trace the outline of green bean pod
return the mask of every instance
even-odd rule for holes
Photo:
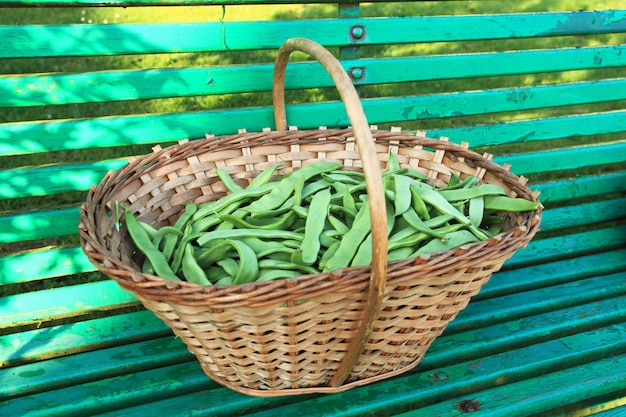
[[[453,249],[468,243],[478,242],[478,238],[474,234],[467,230],[460,230],[447,234],[445,239],[433,239],[421,247],[412,254],[411,258],[422,255]]]
[[[330,204],[331,194],[330,189],[327,188],[316,193],[313,197],[310,205],[309,214],[306,220],[304,236],[300,249],[302,254],[302,262],[310,266],[316,262],[321,246],[320,238],[321,238]]]
[[[151,241],[148,234],[145,229],[141,226],[139,222],[129,210],[125,210],[124,217],[127,228],[130,235],[138,249],[149,259],[152,267],[157,275],[163,278],[174,280],[181,280],[170,267],[166,258]]]
[[[194,257],[193,249],[191,245],[187,245],[184,252],[182,263],[182,271],[186,281],[200,285],[211,285],[211,283],[208,279],[204,270],[199,266]]]

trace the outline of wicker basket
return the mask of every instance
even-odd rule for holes
[[[472,175],[505,188],[509,195],[538,200],[521,179],[487,158],[454,143],[396,131],[377,131],[369,127],[351,81],[334,57],[319,45],[305,39],[289,39],[280,50],[276,62],[274,92],[277,131],[236,134],[186,142],[155,152],[105,176],[101,183],[91,189],[81,210],[79,228],[83,250],[99,269],[133,294],[171,328],[196,356],[207,376],[231,389],[251,395],[268,396],[319,392],[334,393],[403,373],[417,365],[435,338],[514,252],[527,244],[537,231],[542,211],[506,215],[504,231],[487,241],[468,244],[457,249],[387,264],[385,207],[380,174],[391,148],[402,164],[424,172],[433,184],[444,187],[453,172],[463,178]],[[216,167],[226,168],[242,186],[270,165],[283,164],[280,175],[319,160],[332,160],[365,172],[370,200],[373,240],[373,259],[371,267],[354,267],[323,274],[302,276],[291,279],[233,286],[204,286],[162,279],[141,272],[141,260],[124,226],[118,231],[115,203],[119,200],[142,220],[156,227],[173,224],[188,202],[202,203],[223,197],[227,191],[215,172]],[[353,129],[304,131],[286,129],[283,88],[287,58],[294,49],[310,53],[327,69],[342,95]]]

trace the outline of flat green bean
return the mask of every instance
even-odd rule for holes
[[[300,249],[302,253],[302,262],[306,264],[311,265],[316,262],[321,246],[320,238],[321,238],[330,204],[331,194],[330,189],[326,188],[316,193],[313,197],[310,205],[309,214],[306,220],[304,236]]]
[[[140,224],[144,229],[148,235],[149,239],[153,241],[156,236],[158,232],[159,231],[147,223],[143,222],[144,221],[139,221]]]
[[[232,239],[223,241],[221,244],[230,246],[237,252],[239,260],[236,272],[233,277],[233,284],[238,284],[247,283],[255,281],[258,274],[258,261],[256,255],[252,249],[239,240]],[[217,261],[218,265],[223,267],[230,274],[231,271],[228,270],[228,265],[224,264],[225,259],[231,259],[230,257]]]
[[[211,283],[208,279],[205,272],[198,264],[195,259],[192,246],[191,245],[187,245],[184,252],[182,263],[182,271],[186,281],[200,285],[211,285]]]
[[[198,207],[196,204],[190,203],[185,205],[185,209],[183,213],[177,220],[174,226],[178,230],[182,231],[195,213],[197,211]]]
[[[173,236],[182,237],[183,233],[182,231],[172,226],[165,226],[159,229],[158,229],[152,240],[153,244],[160,249],[162,240],[169,236]]]
[[[367,266],[371,264],[372,260],[372,236],[370,232],[367,236],[359,246],[358,250],[356,251],[355,255],[350,264],[350,266]]]
[[[415,187],[413,183],[411,187],[419,196],[425,202],[432,205],[439,213],[451,215],[462,224],[467,225],[471,224],[470,220],[461,212],[458,210],[441,195],[436,191],[431,189]]]
[[[410,186],[412,180],[410,178],[403,175],[396,175],[394,177],[395,199],[391,200],[394,202],[395,210],[395,215],[399,216],[406,212],[411,207],[412,201]]]
[[[411,186],[410,191],[412,199],[412,205],[413,209],[418,215],[421,219],[426,220],[430,219],[429,211],[423,199],[422,199],[417,191],[417,188]]]
[[[228,277],[232,280],[232,277],[221,267],[217,265],[212,265],[214,266],[209,267],[206,271],[207,278],[214,284],[216,284],[219,280],[223,278]]]
[[[388,154],[388,159],[387,166],[386,170],[389,171],[399,170],[400,166],[398,158],[396,154],[390,150]]]
[[[287,239],[299,241],[303,240],[303,234],[288,231],[276,230],[248,229],[232,229],[234,230],[213,231],[207,232],[197,235],[197,244],[200,246],[205,246],[216,240],[225,239],[240,239],[246,237],[252,237],[272,239]]]
[[[337,217],[331,213],[329,213],[327,219],[332,227],[339,233],[341,234],[345,234],[346,233],[350,230],[348,226],[341,220]]]
[[[369,214],[369,202],[366,202],[357,215],[349,232],[345,234],[337,250],[332,257],[325,262],[323,272],[327,272],[346,267],[350,264],[360,245],[369,233],[371,229]]]
[[[435,237],[443,238],[443,235],[429,227],[424,221],[422,221],[415,211],[411,209],[406,211],[402,214],[402,218],[412,227],[417,231],[422,232]]]
[[[297,216],[295,212],[288,212],[277,218],[270,218],[256,219],[250,215],[246,220],[229,214],[221,215],[220,219],[225,222],[229,223],[235,227],[239,228],[269,230],[287,230],[295,220]]]
[[[216,282],[215,281],[215,285],[233,285],[234,283],[233,278],[230,276],[226,276],[221,278]]]
[[[469,200],[476,197],[491,195],[506,195],[506,191],[501,187],[495,184],[484,184],[469,188],[465,188],[439,191],[440,195],[450,202]]]
[[[484,200],[485,204],[485,210],[491,210],[513,212],[519,212],[536,210],[539,206],[539,203],[520,198],[515,198],[499,196],[486,196]]]
[[[152,267],[158,276],[168,279],[175,280],[181,280],[170,267],[166,258],[151,241],[148,234],[145,229],[141,226],[139,222],[129,210],[124,211],[124,217],[127,228],[130,235],[138,249],[149,259]]]
[[[283,166],[279,164],[267,168],[264,170],[251,181],[246,189],[253,189],[260,186],[267,184],[271,179],[275,172],[277,170]]]
[[[277,270],[272,269],[268,270],[261,270],[258,279],[255,281],[261,282],[273,280],[284,279],[296,277],[301,275],[300,271],[288,270]]]
[[[468,243],[472,243],[478,241],[477,237],[469,231],[465,230],[459,230],[446,235],[446,239],[433,239],[421,247],[412,254],[410,258],[416,257],[422,255],[453,249]]]
[[[311,266],[300,263],[287,262],[279,260],[271,259],[264,259],[259,261],[259,269],[281,269],[294,270],[301,271],[307,274],[315,274],[320,272],[317,269]]]
[[[242,189],[244,188],[237,184],[227,172],[219,168],[216,168],[215,170],[218,177],[222,181],[224,185],[230,192],[234,192],[244,190]]]
[[[475,227],[480,227],[483,220],[484,210],[484,200],[483,196],[477,196],[469,200],[469,204],[468,215],[470,220]]]

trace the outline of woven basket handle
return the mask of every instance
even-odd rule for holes
[[[302,38],[290,38],[282,45],[278,52],[275,64],[273,87],[273,96],[276,130],[287,130],[284,94],[284,83],[287,63],[290,54],[297,50],[307,53],[321,63],[333,80],[340,94],[352,126],[362,163],[370,205],[370,214],[372,234],[372,259],[370,283],[368,289],[368,296],[360,326],[354,339],[330,383],[330,387],[338,387],[345,381],[358,359],[373,329],[380,312],[386,282],[387,262],[387,226],[385,200],[378,158],[369,126],[359,98],[351,80],[335,57],[322,46],[308,39]]]

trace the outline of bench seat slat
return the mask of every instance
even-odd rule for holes
[[[14,412],[18,415],[26,417],[67,416],[78,416],[93,415],[100,412],[139,404],[146,401],[146,397],[154,396],[164,398],[175,393],[183,394],[205,389],[213,384],[200,369],[197,363],[187,362],[167,367],[151,369],[138,374],[139,379],[135,380],[132,376],[127,375],[91,382],[87,382],[79,386],[35,394],[29,397],[28,405],[24,409],[24,403],[10,400],[6,401],[3,406],[3,412]],[[103,392],[111,393],[108,397],[102,397]],[[12,407],[13,402],[16,406]]]
[[[27,363],[62,357],[69,353],[80,352],[86,352],[111,346],[122,345],[138,341],[167,336],[172,334],[168,327],[149,310],[143,310],[135,312],[131,312],[56,326],[31,330],[0,336],[0,345],[6,348],[0,354],[0,362],[4,367],[18,363]],[[14,375],[15,379],[20,376]],[[16,357],[18,351],[20,356]]]
[[[22,213],[9,216],[0,216],[0,243],[8,243],[62,236],[71,235],[76,234],[79,214],[79,209],[76,207],[63,208]]]
[[[437,42],[575,35],[626,32],[626,20],[624,11],[595,11],[589,12],[531,13],[503,14],[464,16],[428,16],[395,18],[352,18],[315,20],[313,24],[310,20],[160,24],[149,24],[35,25],[26,27],[0,26],[0,38],[8,40],[3,48],[1,57],[10,58],[128,54],[245,50],[264,48],[277,49],[289,35],[309,38],[327,46],[391,44],[421,42]],[[352,41],[349,36],[350,28],[356,25],[364,25],[369,34],[360,41]],[[447,30],[432,30],[443,26]],[[397,33],[404,33],[400,41]]]
[[[500,271],[493,278],[473,299],[478,300],[498,297],[523,291],[527,291],[548,286],[558,285],[564,282],[577,280],[586,277],[617,272],[624,269],[623,260],[626,252],[623,245],[621,249],[602,253],[583,256],[579,255],[571,258],[540,265],[531,266],[521,269]],[[524,273],[527,279],[523,282],[519,282],[519,273]],[[457,326],[454,321],[450,326]],[[597,263],[604,262],[603,266]]]
[[[626,246],[626,226],[617,226],[603,229],[595,229],[583,232],[567,234],[543,239],[536,239],[530,242],[527,247],[517,251],[514,256],[505,263],[503,267],[505,270],[530,264],[537,264],[542,262],[546,262],[568,256],[578,256],[583,253],[591,251],[596,251],[605,248],[609,249]]]
[[[609,400],[606,404],[602,403],[593,408],[592,411],[594,412],[593,417],[620,417],[626,414],[626,405],[619,406],[618,404],[626,404],[624,398],[616,400]],[[584,409],[588,410],[589,408]]]
[[[594,271],[588,267],[586,271],[581,271],[576,274],[564,274],[559,278],[568,282],[554,286],[548,286],[549,279],[543,278],[542,288],[506,295],[501,295],[495,300],[491,298],[484,303],[488,296],[475,299],[470,310],[463,310],[447,328],[448,334],[456,333],[477,326],[486,326],[491,323],[520,318],[530,315],[543,313],[588,303],[598,300],[626,294],[626,272],[620,272],[599,276],[603,271]],[[584,277],[585,273],[590,274],[595,274],[596,277],[577,280],[576,276]],[[522,294],[533,301],[532,303],[520,303]],[[495,275],[493,280],[498,280],[499,276]],[[622,251],[621,256],[626,255],[626,251]],[[496,303],[500,308],[493,308]],[[595,257],[595,259],[602,259],[602,257]],[[612,266],[616,266],[615,259]]]
[[[626,205],[626,198],[615,199],[564,207],[544,211],[542,222],[542,231],[548,231],[571,227],[580,226],[599,222],[622,219],[626,216],[624,208]]]
[[[66,276],[68,275],[87,272],[92,272],[96,270],[95,266],[89,261],[80,247],[64,247],[60,248],[45,248],[41,250],[36,250],[0,257],[0,274],[3,278],[3,284],[14,284],[42,279]]]
[[[68,247],[54,248],[46,247],[42,248],[0,257],[0,274],[3,278],[3,284],[16,284],[35,281],[50,278],[62,277],[69,275],[89,272],[93,272],[97,270],[84,254],[81,248],[77,246],[66,246]]]
[[[200,68],[136,70],[130,71],[105,71],[71,74],[0,76],[0,107],[7,106],[14,107],[161,98],[267,91],[271,90],[273,71],[271,64],[228,67],[212,66]],[[607,68],[626,65],[626,45],[555,49],[397,58],[350,60],[342,62],[344,67],[349,73],[351,68],[362,68],[366,76],[354,81],[358,85],[508,75],[544,72]],[[335,86],[324,70],[314,63],[294,63],[288,68],[285,89],[329,87]],[[610,101],[598,92],[596,98]],[[519,65],[520,61],[527,63],[522,69]],[[573,93],[571,99],[577,100],[577,94]]]
[[[506,315],[502,316],[503,322],[441,337],[437,340],[420,366],[411,374],[376,384],[377,392],[386,391],[380,384],[390,384],[404,386],[401,379],[415,378],[415,372],[420,372],[426,380],[437,369],[447,363],[456,363],[460,361],[471,361],[475,363],[486,356],[503,354],[513,358],[520,356],[508,351],[518,347],[526,341],[530,344],[549,343],[554,339],[571,337],[571,322],[576,321],[578,332],[587,332],[616,322],[623,321],[626,316],[626,297],[616,297],[596,301],[569,309],[564,309],[549,313],[544,313],[508,321]],[[138,396],[143,396],[145,401],[149,398],[160,398],[192,392],[198,389],[208,388],[208,379],[202,375],[198,375],[199,368],[198,364],[185,364],[180,367],[176,366],[164,374],[158,370],[154,370],[141,373],[142,386],[139,392],[128,392],[129,387],[122,390],[118,383],[134,384],[127,376],[83,384],[80,390],[72,389],[67,400],[81,411],[81,406],[95,406],[76,394],[77,390],[84,394],[107,385],[114,396],[110,401],[118,406],[128,406],[130,401],[142,402]],[[604,340],[600,343],[596,342],[598,336],[610,334],[609,338],[616,338],[615,332],[597,332],[595,339],[585,342],[585,346],[603,350],[604,354],[626,348],[626,339],[621,335],[611,342]],[[559,346],[568,351],[568,355],[556,355],[558,361],[572,359],[572,355],[581,359],[588,359],[586,354],[581,354],[579,349],[570,349],[571,344],[576,342],[558,342]],[[65,390],[36,394],[33,399],[42,406],[62,394]],[[524,293],[515,295],[513,301],[518,303],[544,301],[529,298]],[[536,361],[536,356],[531,352],[539,352],[539,349],[523,348],[531,351],[519,357],[525,360]],[[172,380],[179,371],[185,373],[185,384]],[[322,407],[326,395],[313,400],[315,407]],[[236,394],[226,390],[215,395],[235,396],[244,399]],[[509,308],[510,299],[503,299],[500,307]],[[556,353],[553,349],[541,349],[551,357]],[[208,400],[204,395],[205,407],[213,402]],[[105,407],[109,401],[105,401],[97,406]],[[513,328],[517,329],[514,335],[510,333]],[[50,409],[51,415],[55,415],[54,409]],[[413,388],[413,393],[422,392]],[[360,389],[371,389],[371,385]],[[88,411],[97,412],[94,407]],[[496,303],[494,310],[499,309]],[[61,407],[60,412],[67,410]],[[119,395],[123,391],[127,392],[123,395]],[[471,309],[466,314],[471,315]],[[581,344],[581,337],[577,343]],[[545,370],[545,366],[539,368]]]
[[[472,397],[481,405],[481,412],[496,416],[503,416],[510,415],[511,409],[522,410],[526,413],[544,413],[557,407],[561,407],[608,394],[618,395],[621,389],[626,389],[626,354],[622,353],[611,357],[575,367],[558,370],[542,376],[512,384],[475,393]],[[467,398],[457,397],[417,411],[409,411],[396,417],[414,417],[426,415],[436,415],[441,417],[458,415],[458,410],[454,407]],[[506,407],[510,411],[503,411]]]
[[[80,355],[71,355],[49,360],[22,365],[12,368],[0,370],[0,376],[4,384],[0,399],[7,399],[20,396],[31,395],[35,393],[74,386],[90,380],[97,380],[130,374],[148,369],[195,361],[181,340],[173,337],[169,331],[169,335],[151,340],[125,344],[87,352]],[[35,374],[37,379],[33,381]]]
[[[55,297],[50,297],[50,292],[46,290],[20,294],[5,297],[0,305],[0,327],[12,327],[44,322],[60,318],[82,315],[94,310],[99,311],[127,306],[136,305],[138,302],[132,294],[124,291],[118,291],[118,285],[112,279],[98,282],[58,288],[53,289]]]

